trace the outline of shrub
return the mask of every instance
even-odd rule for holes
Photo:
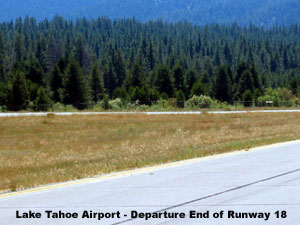
[[[93,105],[93,110],[96,111],[101,111],[105,108],[103,108],[103,103],[100,101],[97,102],[97,103]]]
[[[145,111],[149,110],[150,107],[147,105],[140,105],[136,108],[141,111]]]
[[[277,89],[278,95],[281,101],[290,101],[293,97],[292,91],[286,88],[279,88]]]
[[[6,112],[7,108],[6,110],[6,106],[0,106],[0,112]]]
[[[66,105],[65,107],[65,111],[68,112],[75,112],[78,110],[71,105]]]
[[[53,104],[51,108],[51,111],[60,112],[66,111],[65,110],[65,106],[59,102],[58,102],[54,104]]]
[[[73,112],[78,111],[71,105],[64,105],[58,102],[54,104],[53,104],[50,110],[48,111],[59,112]]]
[[[156,103],[151,106],[151,110],[170,110],[175,108],[170,104],[170,102],[168,100],[164,99],[158,99],[160,100],[156,101]]]
[[[214,101],[211,97],[203,95],[198,96],[194,95],[193,97],[188,100],[185,104],[185,107],[188,108],[194,109],[199,108],[210,108],[214,102]]]
[[[266,96],[262,96],[257,99],[258,106],[274,106],[279,107],[280,103],[279,97],[278,96],[264,95]],[[267,102],[273,102],[272,104],[268,104]]]
[[[295,97],[291,100],[293,101],[293,105],[298,106],[300,105],[300,99],[297,97]]]
[[[277,90],[279,98],[280,98],[281,102],[281,106],[290,107],[292,107],[294,103],[293,102],[293,96],[292,91],[286,88],[278,88]]]
[[[137,107],[138,102],[137,104],[130,102],[125,102],[124,105],[124,109],[128,110],[132,109],[136,109],[138,106]]]
[[[108,108],[114,110],[118,110],[123,108],[123,104],[121,100],[122,99],[117,98],[108,102]]]
[[[31,112],[35,111],[36,107],[36,106],[33,101],[29,101],[27,106],[26,110]]]
[[[212,109],[221,109],[226,111],[230,111],[234,109],[234,106],[227,104],[229,103],[224,102],[220,102],[216,100],[213,100],[213,102],[211,106],[209,107]],[[245,106],[243,105],[238,105],[239,108],[243,108]]]

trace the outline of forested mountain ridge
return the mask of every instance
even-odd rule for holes
[[[219,25],[199,26],[186,22],[171,24],[160,21],[151,21],[144,24],[133,19],[113,20],[105,18],[99,18],[94,20],[80,19],[75,22],[65,20],[57,15],[53,20],[47,20],[37,23],[36,19],[28,17],[24,20],[19,19],[15,22],[0,23],[0,106],[14,110],[32,108],[58,102],[77,106],[81,104],[87,106],[92,102],[96,103],[105,99],[121,98],[123,102],[134,102],[138,101],[142,104],[148,104],[161,98],[165,99],[174,98],[184,100],[196,95],[205,95],[223,102],[232,103],[237,100],[255,101],[266,94],[271,98],[279,98],[277,94],[265,88],[286,88],[284,96],[300,96],[300,26],[294,25],[288,27],[278,26],[269,29],[253,26],[241,27],[236,24],[229,26]]]
[[[297,0],[267,0],[263,1],[259,0],[213,0],[215,1],[207,0],[70,0],[66,1],[56,0],[50,0],[46,1],[42,0],[11,0],[1,2],[1,10],[0,21],[8,21],[20,17],[33,16],[40,20],[47,18],[51,18],[57,14],[61,15],[68,19],[75,19],[84,17],[89,18],[96,18],[100,16],[105,16],[113,19],[120,18],[135,18],[141,21],[146,21],[160,19],[170,22],[174,22],[186,20],[199,25],[204,25],[214,23],[222,23],[229,24],[236,22],[240,25],[248,25],[251,23],[260,26],[271,26],[275,24],[282,25],[287,25],[300,22],[300,17],[297,15],[300,10],[300,2]]]

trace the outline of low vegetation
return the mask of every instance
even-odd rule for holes
[[[83,178],[101,174],[147,166],[198,157],[241,149],[245,149],[255,146],[296,139],[300,137],[300,118],[299,113],[258,113],[215,115],[205,113],[201,115],[159,115],[155,116],[137,115],[72,116],[68,117],[53,116],[45,117],[34,117],[0,118],[0,191],[13,191],[45,184]]]

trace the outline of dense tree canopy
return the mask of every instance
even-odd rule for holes
[[[0,106],[4,106],[10,109],[23,109],[34,104],[50,104],[58,102],[69,104],[82,108],[107,98],[120,98],[124,101],[152,102],[162,98],[179,98],[178,105],[182,99],[187,99],[197,95],[207,95],[220,101],[231,103],[237,100],[250,99],[257,99],[265,94],[266,88],[288,88],[296,97],[299,93],[300,71],[300,26],[292,25],[288,27],[276,26],[266,29],[254,26],[246,27],[240,27],[235,24],[229,26],[213,25],[203,27],[184,22],[173,24],[156,21],[144,23],[131,19],[113,21],[106,18],[99,18],[94,20],[80,19],[75,22],[65,20],[57,15],[52,21],[47,20],[37,23],[34,18],[19,19],[14,22],[0,23]]]

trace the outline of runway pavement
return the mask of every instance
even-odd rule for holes
[[[284,224],[295,225],[300,224],[300,140],[283,144],[268,146],[249,151],[245,151],[175,163],[161,166],[89,179],[62,185],[51,186],[22,193],[15,193],[7,195],[0,195],[0,225],[27,225],[109,224],[178,224],[232,225],[236,224],[247,225],[263,224],[278,225]],[[41,218],[24,219],[16,216],[27,216],[29,211],[36,217],[40,213]],[[74,215],[79,217],[60,219],[47,217],[57,216],[61,210],[61,216]],[[116,217],[112,219],[99,218],[103,216]],[[135,218],[137,215],[145,218]],[[196,216],[205,218],[191,218]],[[146,220],[145,216],[152,217]],[[170,218],[177,216],[177,219]]]

